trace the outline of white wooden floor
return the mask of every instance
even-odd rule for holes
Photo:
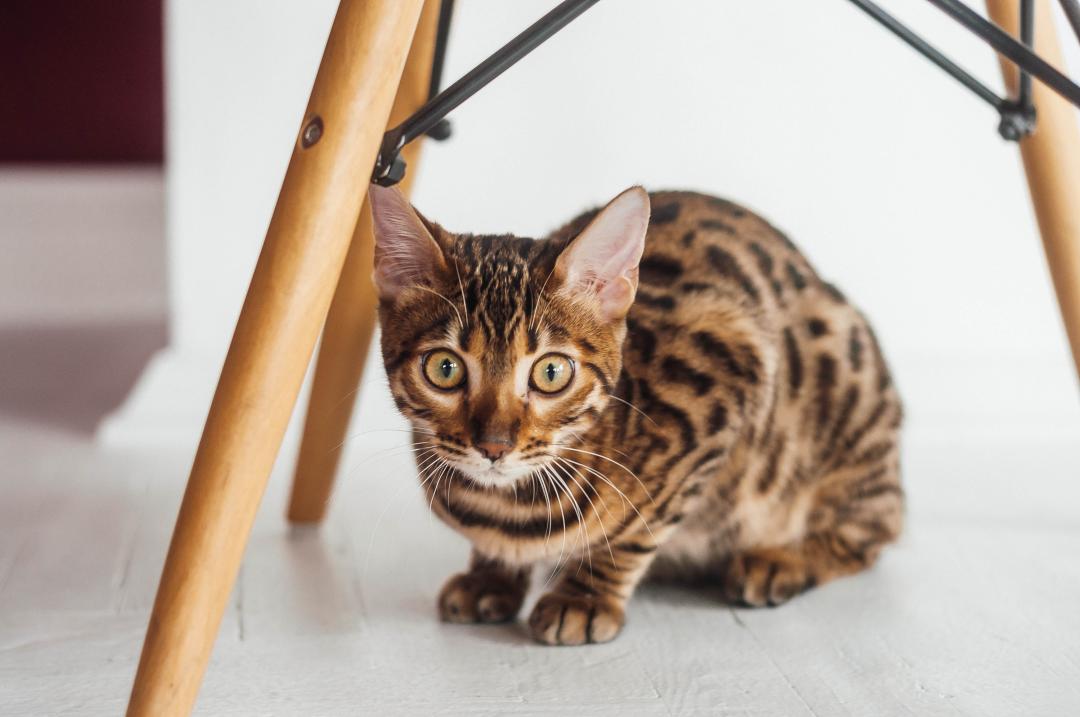
[[[723,608],[711,595],[666,588],[645,589],[632,604],[625,633],[611,645],[552,649],[531,644],[520,625],[475,628],[443,625],[435,619],[434,598],[443,578],[463,566],[468,547],[427,515],[402,446],[404,433],[356,428],[330,519],[321,530],[290,531],[282,517],[292,450],[287,448],[267,494],[197,706],[202,715],[481,715],[574,713],[588,715],[1080,715],[1080,403],[1065,360],[1048,369],[972,368],[947,381],[934,369],[900,371],[911,415],[905,466],[910,503],[907,533],[872,572],[819,589],[779,609],[755,611]],[[111,454],[80,438],[0,418],[0,715],[116,715],[123,709],[191,454],[190,446]],[[361,423],[372,428],[399,426],[378,386],[368,386]]]

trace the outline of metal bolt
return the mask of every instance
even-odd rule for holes
[[[1016,101],[1008,101],[999,109],[1000,115],[999,134],[1008,141],[1018,141],[1030,135],[1036,129],[1037,114],[1034,107],[1022,104]]]
[[[304,128],[301,134],[301,144],[303,149],[308,149],[319,141],[323,134],[323,122],[319,116],[314,116],[307,124]]]
[[[999,127],[999,133],[1004,140],[1011,141],[1017,141],[1020,137],[1020,132],[1014,123],[1008,117],[1002,117]]]

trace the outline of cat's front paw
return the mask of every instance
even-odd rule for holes
[[[525,589],[511,578],[494,571],[485,570],[455,575],[446,582],[439,595],[438,605],[441,618],[445,621],[455,623],[496,623],[509,621],[516,616],[524,600]]]
[[[534,608],[529,619],[529,628],[532,635],[537,641],[550,645],[576,645],[608,642],[616,637],[624,624],[624,612],[622,607],[611,602],[591,597],[561,595],[556,593],[549,593],[541,598]]]

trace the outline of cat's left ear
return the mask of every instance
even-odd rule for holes
[[[372,212],[375,243],[373,279],[381,299],[393,300],[404,291],[412,287],[431,284],[434,278],[446,269],[446,263],[442,250],[419,215],[398,190],[371,184],[368,195]]]
[[[595,303],[601,318],[606,321],[615,321],[625,316],[634,300],[638,284],[638,267],[642,254],[651,211],[649,196],[641,186],[635,186],[623,192],[610,202],[562,252],[557,261],[555,271],[563,280],[562,290],[573,297]]]

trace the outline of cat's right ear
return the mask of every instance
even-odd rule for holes
[[[446,262],[441,249],[420,217],[398,190],[371,184],[368,195],[373,218],[375,243],[374,252],[374,281],[380,298],[392,300],[405,290],[418,285],[430,285],[435,275],[446,268]]]
[[[555,272],[564,281],[563,292],[577,299],[594,305],[600,317],[608,322],[624,318],[635,298],[638,282],[638,265],[642,256],[651,211],[649,194],[641,187],[637,186],[624,191],[599,212],[585,228],[562,252],[557,260]]]

